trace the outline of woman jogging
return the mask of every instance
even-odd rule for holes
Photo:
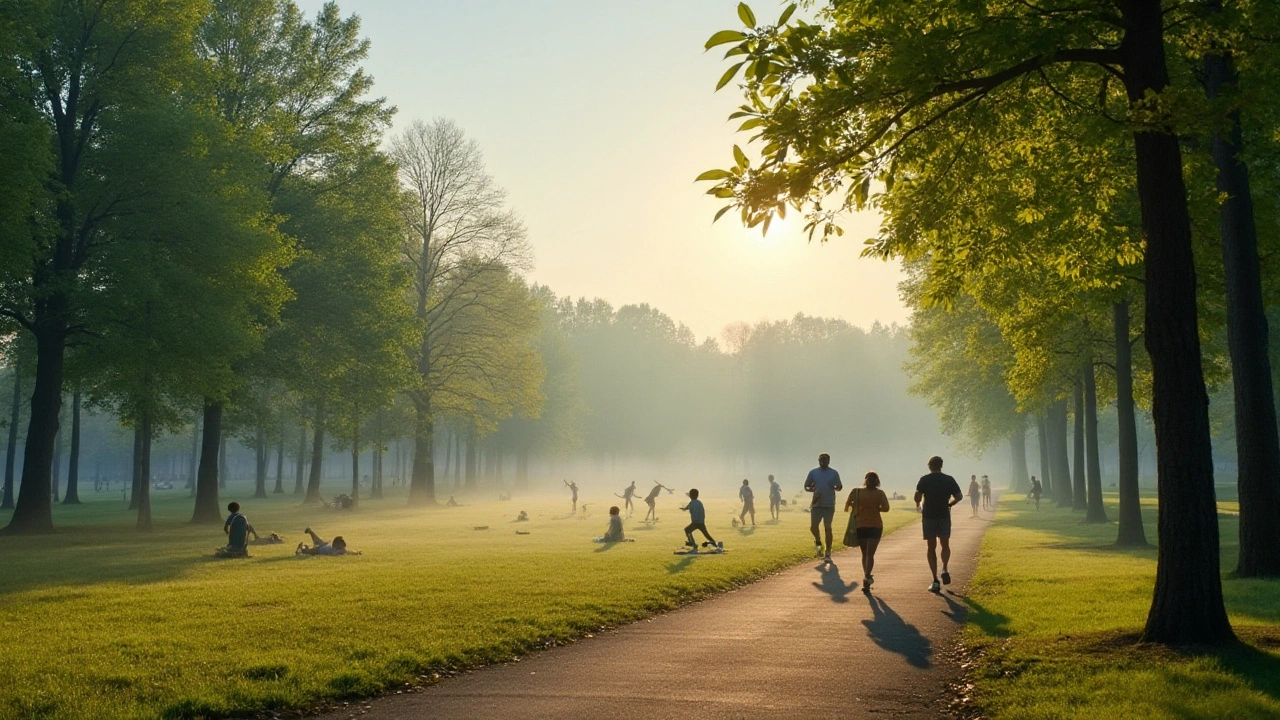
[[[858,546],[861,550],[864,573],[863,591],[868,593],[873,582],[873,573],[875,553],[883,533],[883,521],[880,514],[890,510],[888,496],[879,488],[880,480],[877,473],[869,472],[865,475],[863,487],[852,490],[845,504],[845,510],[851,512],[849,528],[846,532],[844,542],[846,546]]]
[[[978,514],[981,490],[980,485],[975,475],[971,475],[971,481],[968,487],[968,493],[971,505],[972,512],[971,516],[976,518]]]

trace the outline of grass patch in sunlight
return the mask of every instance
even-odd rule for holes
[[[671,554],[683,541],[680,495],[661,495],[656,526],[640,525],[644,504],[625,528],[637,542],[608,546],[591,543],[606,527],[608,502],[590,502],[590,518],[565,517],[570,503],[516,500],[428,510],[408,510],[400,494],[345,512],[298,506],[292,495],[241,501],[258,532],[285,535],[285,545],[252,547],[249,560],[216,560],[210,552],[224,541],[220,528],[187,525],[192,503],[181,490],[155,494],[156,531],[139,536],[118,497],[91,495],[84,507],[56,507],[57,536],[5,539],[0,560],[0,718],[214,718],[313,705],[325,701],[376,694],[423,681],[442,669],[502,661],[736,587],[811,556],[807,514],[792,510],[770,525],[766,504],[754,529],[729,527],[737,500],[705,493],[710,529],[731,551],[722,556],[679,558]],[[295,558],[293,550],[307,524],[326,538],[341,534],[364,556]],[[915,519],[915,512],[887,513],[889,529]],[[520,509],[529,511],[530,522],[512,522]]]
[[[1002,500],[999,515],[984,539],[977,572],[968,590],[969,617],[964,640],[979,659],[972,672],[978,701],[986,717],[1024,720],[1058,718],[1266,718],[1280,717],[1280,581],[1235,579],[1224,573],[1224,590],[1229,613],[1242,643],[1222,651],[1174,650],[1137,643],[1149,609],[1156,568],[1156,549],[1127,549],[1114,547],[1116,524],[1084,525],[1083,514],[1049,507],[1037,512],[1019,497]],[[1233,569],[1237,552],[1237,517],[1220,515],[1223,569]],[[1144,502],[1149,540],[1155,541],[1155,505]],[[1110,517],[1116,517],[1115,497],[1108,497]]]

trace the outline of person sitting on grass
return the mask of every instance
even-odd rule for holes
[[[219,554],[234,557],[246,557],[248,553],[247,546],[250,533],[256,541],[259,537],[252,526],[248,524],[247,519],[240,511],[240,505],[236,502],[230,502],[227,507],[230,514],[224,524],[224,532],[228,537],[227,545],[219,550]]]
[[[347,555],[362,555],[360,551],[348,550],[346,542],[342,536],[337,536],[330,542],[323,539],[316,534],[308,527],[303,531],[310,536],[314,544],[310,547],[300,542],[295,550],[295,554],[306,555],[324,555],[328,556]]]
[[[609,510],[609,525],[606,532],[602,537],[596,538],[595,542],[606,543],[614,543],[627,542],[624,533],[622,519],[620,515],[620,508],[617,506],[611,506]]]
[[[698,546],[693,537],[693,530],[699,530],[707,541],[704,545],[709,545],[715,548],[723,549],[723,545],[712,538],[705,524],[705,509],[699,498],[699,490],[692,489],[687,493],[690,500],[688,504],[680,509],[687,510],[690,514],[691,523],[684,529],[687,540],[686,544],[692,552],[697,552]]]

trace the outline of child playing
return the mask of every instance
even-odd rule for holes
[[[622,520],[620,516],[620,508],[617,506],[611,506],[609,510],[609,525],[607,531],[602,537],[596,538],[596,542],[607,543],[618,543],[627,541],[624,535]]]
[[[693,538],[693,530],[699,530],[706,539],[708,544],[722,550],[724,545],[716,541],[710,536],[705,524],[705,508],[698,498],[700,492],[696,489],[692,489],[687,493],[691,501],[680,510],[689,510],[691,522],[684,530],[687,538],[686,546],[696,553],[698,546]]]

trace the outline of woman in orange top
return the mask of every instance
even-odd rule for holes
[[[852,511],[848,530],[846,531],[845,544],[849,546],[857,545],[861,549],[864,574],[863,591],[868,592],[873,579],[874,556],[883,533],[883,522],[880,514],[890,510],[888,497],[880,488],[880,480],[876,472],[868,472],[865,476],[863,487],[852,490],[845,504],[846,512]]]

